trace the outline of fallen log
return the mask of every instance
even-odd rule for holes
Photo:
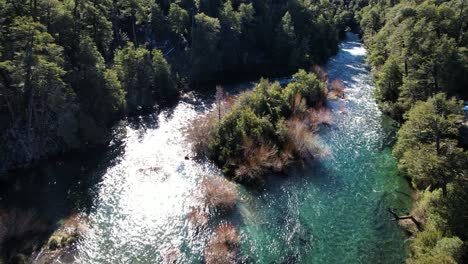
[[[423,225],[411,215],[407,215],[399,216],[392,208],[388,208],[388,211],[392,214],[395,219],[393,220],[397,221],[409,219],[414,223],[419,231],[423,231]]]

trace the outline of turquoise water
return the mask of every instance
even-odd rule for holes
[[[241,229],[246,239],[241,251],[254,263],[404,263],[405,253],[405,234],[389,216],[386,208],[393,207],[402,210],[407,209],[410,202],[407,195],[410,191],[407,184],[398,174],[395,161],[388,146],[392,138],[392,130],[383,118],[372,97],[373,89],[368,69],[364,64],[366,52],[356,35],[348,35],[347,40],[341,44],[340,51],[327,65],[330,79],[340,79],[346,84],[346,100],[336,101],[329,103],[334,113],[334,126],[330,129],[323,129],[321,135],[324,143],[331,151],[330,157],[307,164],[304,168],[291,171],[289,177],[282,179],[274,179],[266,190],[259,195],[245,192],[245,203],[240,205],[244,221]]]
[[[197,116],[201,115],[211,107],[212,98],[199,96],[181,101],[175,106],[156,114],[134,118],[123,124],[116,133],[116,139],[109,148],[91,154],[48,163],[33,172],[26,172],[47,183],[39,185],[39,193],[33,183],[23,183],[18,189],[34,190],[40,198],[23,197],[20,191],[12,191],[5,196],[36,206],[45,215],[59,214],[51,219],[62,217],[59,209],[70,208],[83,212],[89,219],[89,230],[78,244],[74,255],[75,263],[164,263],[172,251],[177,257],[176,263],[199,263],[203,261],[204,248],[215,227],[224,222],[236,225],[241,235],[241,246],[237,254],[239,263],[403,263],[405,258],[405,234],[392,219],[386,208],[391,207],[404,211],[410,207],[409,186],[398,174],[389,146],[392,142],[394,130],[378,109],[372,96],[373,90],[369,72],[364,62],[366,51],[356,35],[348,34],[347,39],[341,44],[339,53],[326,66],[330,79],[340,79],[346,84],[346,99],[328,103],[334,114],[333,126],[320,131],[322,145],[329,149],[330,155],[292,169],[285,175],[269,176],[265,187],[260,190],[247,189],[238,185],[242,199],[232,211],[222,214],[204,209],[199,188],[201,177],[220,172],[211,165],[184,159],[190,152],[190,146],[186,139],[185,130]],[[210,219],[208,225],[202,227],[192,225],[187,216],[195,208],[205,211]],[[230,91],[250,88],[252,84],[234,86]]]

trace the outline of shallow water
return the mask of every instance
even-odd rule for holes
[[[364,63],[366,51],[356,35],[348,34],[347,39],[341,44],[339,53],[326,65],[330,79],[342,79],[346,86],[346,99],[328,103],[334,114],[333,127],[321,129],[322,144],[330,150],[329,156],[290,170],[285,176],[269,176],[264,190],[251,190],[238,185],[242,199],[233,211],[222,214],[208,212],[210,223],[202,228],[192,225],[186,216],[195,208],[203,208],[200,198],[199,183],[204,175],[219,173],[214,166],[184,159],[191,152],[185,137],[185,128],[190,125],[192,120],[210,108],[212,98],[196,96],[160,113],[136,118],[125,125],[110,148],[86,156],[74,157],[43,166],[34,172],[36,179],[45,179],[46,184],[40,184],[39,193],[33,183],[21,184],[18,189],[33,189],[41,198],[23,197],[20,191],[11,191],[6,196],[32,204],[51,214],[69,205],[87,214],[90,220],[90,230],[77,246],[76,263],[162,263],[176,251],[179,263],[200,263],[203,259],[204,248],[214,228],[221,222],[236,224],[242,236],[238,263],[404,263],[406,235],[391,218],[387,211],[388,206],[406,211],[410,204],[408,184],[398,175],[396,164],[389,149],[394,132],[390,122],[384,118],[375,104],[369,71]],[[226,90],[234,93],[239,90],[250,88],[253,84],[243,84]]]

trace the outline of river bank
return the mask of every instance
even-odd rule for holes
[[[41,166],[27,173],[2,195],[2,206],[34,208],[54,222],[71,214],[72,209],[82,212],[89,221],[89,229],[77,243],[73,260],[85,263],[129,262],[145,263],[164,262],[168,255],[176,255],[179,263],[198,263],[203,261],[205,248],[217,228],[224,223],[235,225],[241,239],[237,261],[252,263],[368,263],[399,263],[405,260],[406,235],[388,213],[387,208],[392,207],[401,212],[409,211],[411,202],[409,185],[400,177],[389,147],[393,142],[395,127],[380,112],[373,98],[373,88],[369,71],[364,62],[366,51],[356,35],[348,34],[347,38],[340,46],[340,51],[326,66],[330,80],[341,79],[345,86],[346,98],[328,103],[333,113],[333,125],[320,131],[321,143],[331,151],[327,158],[307,162],[304,166],[289,169],[283,177],[267,175],[269,184],[258,191],[238,185],[241,200],[228,212],[221,213],[214,211],[207,211],[208,222],[202,227],[191,225],[188,217],[194,208],[204,208],[203,202],[198,199],[201,181],[207,175],[221,173],[214,165],[185,159],[189,151],[184,131],[191,121],[205,113],[212,105],[215,98],[197,95],[157,114],[138,117],[127,124],[120,139],[112,142],[108,149],[103,152]],[[232,94],[252,87],[251,82],[224,88]]]

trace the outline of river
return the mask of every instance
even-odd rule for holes
[[[184,159],[190,152],[190,147],[185,138],[185,130],[197,116],[201,115],[211,107],[213,98],[201,95],[180,102],[155,114],[133,118],[116,130],[116,138],[108,148],[45,163],[38,167],[18,173],[14,188],[4,189],[1,205],[31,207],[50,219],[59,219],[72,211],[82,211],[89,220],[89,230],[77,245],[73,261],[81,263],[162,263],[171,255],[177,255],[177,263],[202,263],[205,246],[215,227],[224,222],[236,225],[241,236],[241,244],[238,254],[238,263],[404,263],[407,237],[387,211],[388,206],[404,212],[410,207],[409,186],[398,173],[396,162],[390,153],[395,129],[390,121],[381,114],[373,98],[373,88],[369,70],[365,64],[366,50],[356,35],[349,33],[342,43],[338,53],[325,67],[331,79],[341,79],[345,84],[346,99],[328,102],[334,116],[333,125],[320,131],[322,144],[331,152],[329,156],[289,170],[285,176],[268,176],[267,184],[258,191],[238,185],[242,199],[232,211],[225,213],[209,213],[210,223],[204,227],[193,226],[187,217],[194,208],[203,208],[199,188],[200,180],[205,175],[220,172],[212,165]],[[231,93],[252,88],[253,82],[226,88]]]

